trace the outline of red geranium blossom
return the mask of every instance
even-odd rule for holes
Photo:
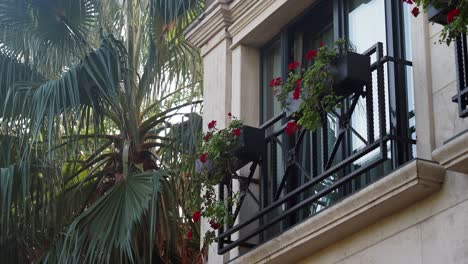
[[[300,87],[301,85],[302,79],[300,78],[296,80],[296,87]]]
[[[228,114],[229,119],[230,118],[232,118],[232,113],[230,111]]]
[[[299,99],[301,94],[301,90],[300,86],[296,86],[293,92],[293,98],[294,100],[298,100]]]
[[[325,45],[323,41],[320,42],[320,47],[323,47]]]
[[[292,121],[290,122],[286,125],[285,132],[288,136],[290,136],[297,132],[298,131],[300,127],[299,126],[296,121]]]
[[[420,12],[418,7],[414,7],[411,12],[414,17],[417,17],[418,16]]]
[[[199,221],[201,217],[201,211],[199,210],[195,212],[194,212],[192,216],[192,219],[194,223],[200,222]]]
[[[270,81],[269,86],[272,87],[278,86],[281,85],[282,81],[281,77],[277,77]]]
[[[235,128],[237,129],[234,129],[232,133],[233,133],[234,136],[239,137],[241,133],[241,129],[239,128]]]
[[[300,63],[296,61],[293,62],[288,65],[288,69],[291,70],[293,70],[300,66]]]
[[[187,240],[190,241],[191,241],[193,234],[192,230],[190,229],[189,228],[187,235]]]
[[[277,77],[275,80],[275,81],[274,85],[277,86],[281,85],[282,81],[282,78],[281,77]]]
[[[317,56],[317,50],[313,49],[309,51],[306,54],[306,60],[309,61],[313,59]]]
[[[406,3],[411,5],[412,3],[413,5],[413,1],[411,0],[403,0],[403,2],[407,2]]]
[[[213,133],[207,133],[203,138],[204,141],[207,141],[211,138],[212,134]]]
[[[205,163],[207,159],[207,153],[202,153],[199,158],[202,163]]]
[[[460,13],[460,10],[458,9],[452,9],[452,11],[451,9],[447,15],[447,19],[448,23],[452,23],[456,15],[457,17]]]
[[[220,224],[219,224],[213,220],[210,220],[209,222],[211,227],[215,230],[219,229],[221,227]]]
[[[208,129],[211,129],[215,127],[217,122],[218,121],[212,120],[208,125]]]

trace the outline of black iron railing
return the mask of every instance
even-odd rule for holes
[[[243,177],[236,174],[231,179],[240,181],[241,197],[237,208],[230,208],[236,220],[246,198],[250,196],[258,208],[250,211],[250,216],[234,225],[221,228],[218,237],[218,253],[223,254],[237,247],[252,248],[280,234],[292,226],[317,213],[339,200],[368,185],[413,158],[411,151],[416,142],[412,137],[414,130],[409,120],[415,117],[413,112],[408,110],[407,101],[396,97],[406,93],[406,67],[412,66],[411,62],[383,55],[383,43],[378,43],[364,53],[374,59],[370,69],[374,80],[363,89],[343,101],[343,107],[331,113],[325,113],[322,119],[330,121],[324,123],[321,129],[314,132],[302,130],[296,136],[288,137],[284,134],[285,123],[291,119],[284,113],[265,123],[261,128],[265,131],[266,142],[263,153],[261,161],[250,164],[249,176]],[[232,181],[219,185],[219,195],[222,200],[228,195],[232,195],[233,186]],[[253,193],[249,187],[253,184],[258,185],[259,193]],[[355,112],[360,112],[360,122],[353,118]],[[395,114],[402,110],[407,111],[405,115]],[[253,178],[257,171],[259,175],[258,179]],[[365,129],[357,128],[356,125],[365,126]],[[238,239],[232,239],[235,233]]]
[[[468,117],[468,68],[468,53],[467,51],[468,47],[467,38],[466,34],[461,34],[456,40],[455,47],[456,53],[457,79],[458,81],[457,94],[452,98],[453,102],[458,103],[459,107],[459,116],[463,118]]]

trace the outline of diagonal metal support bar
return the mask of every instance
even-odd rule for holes
[[[246,196],[248,190],[253,179],[258,163],[256,162],[254,162],[250,167],[250,171],[249,175],[245,181],[240,181],[240,186],[241,196],[239,202],[239,203],[236,207],[236,209],[233,218],[234,220],[237,219],[239,213]]]

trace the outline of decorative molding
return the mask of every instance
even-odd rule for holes
[[[231,5],[231,10],[234,23],[230,26],[229,31],[232,36],[237,34],[255,19],[258,17],[272,5],[279,0],[267,0],[255,1],[243,0],[235,2]]]
[[[190,28],[186,32],[186,39],[194,45],[199,48],[205,45],[217,34],[223,30],[227,31],[227,29],[232,23],[231,12],[228,4],[229,0],[218,0],[209,7],[200,17],[197,21],[192,24]]]
[[[468,174],[468,130],[463,134],[459,135],[447,142],[442,146],[433,151],[433,159],[437,161],[448,170],[449,170],[461,173]]]
[[[445,175],[445,168],[433,162],[421,160],[414,160],[358,192],[296,226],[247,253],[231,261],[230,263],[294,263],[362,229],[391,214],[406,208],[436,191],[442,186]]]
[[[251,46],[257,46],[262,44],[279,32],[279,30],[296,17],[317,0],[236,0],[232,1],[226,0],[218,0],[210,5],[204,13],[200,17],[186,32],[186,37],[191,43],[200,48],[208,44],[212,37],[224,29],[227,37],[234,39],[231,49],[241,43],[244,43]],[[281,9],[288,10],[288,12],[277,12]],[[210,46],[215,45],[210,42]]]

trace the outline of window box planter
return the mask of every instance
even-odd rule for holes
[[[457,1],[453,1],[453,6],[449,6],[447,0],[447,3],[443,4],[440,6],[436,7],[432,5],[429,5],[427,9],[427,13],[428,19],[430,22],[436,23],[444,26],[448,25],[447,16],[450,10],[460,3]]]
[[[336,94],[344,98],[356,93],[360,93],[365,85],[372,82],[370,67],[370,57],[368,56],[353,52],[348,51],[339,57],[336,63],[331,70],[334,77],[334,83],[333,88]],[[297,111],[302,101],[301,99],[295,100],[293,98],[293,92],[290,92],[288,97],[286,100],[286,107],[285,112],[289,117]]]
[[[243,126],[241,129],[241,133],[238,139],[239,141],[238,146],[232,149],[233,159],[229,161],[229,170],[233,172],[238,170],[250,162],[255,161],[259,161],[263,154],[263,147],[265,143],[265,135],[264,131],[258,128],[247,126]],[[195,168],[196,172],[200,172],[205,171],[211,174],[217,167],[217,163],[213,160],[208,160],[203,164],[198,158],[195,164]]]
[[[336,64],[336,68],[332,70],[336,72],[334,72],[334,91],[338,96],[347,97],[354,93],[358,93],[362,91],[364,86],[372,82],[371,76],[370,65],[370,57],[368,56],[348,51],[344,55],[339,57]]]
[[[448,6],[444,8],[440,9],[437,8],[431,5],[430,5],[427,10],[428,20],[431,22],[436,23],[442,25],[447,25],[448,23],[447,19],[447,15],[449,11],[449,7]]]

